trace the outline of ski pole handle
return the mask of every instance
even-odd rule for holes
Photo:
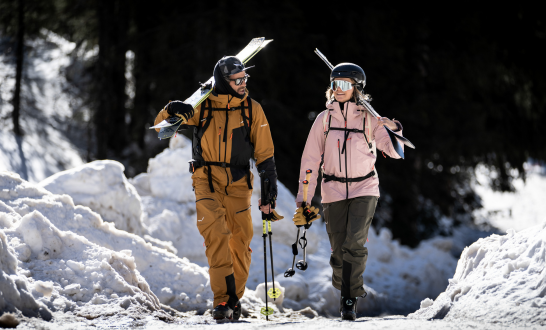
[[[311,178],[312,171],[313,170],[309,169],[307,170],[306,171],[306,179],[308,182]]]

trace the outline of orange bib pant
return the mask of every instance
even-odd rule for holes
[[[250,207],[252,190],[248,190],[248,197],[238,197],[227,195],[217,189],[212,193],[206,180],[194,180],[194,186],[196,199],[197,225],[199,231],[205,240],[206,254],[209,265],[209,272],[211,289],[214,294],[214,306],[232,299],[239,299],[243,296],[248,275],[251,258],[250,244],[253,234],[252,220]]]

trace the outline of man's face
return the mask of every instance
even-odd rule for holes
[[[229,83],[233,90],[235,90],[238,94],[243,95],[245,94],[246,83],[244,80],[240,85],[236,85],[234,80],[239,78],[243,78],[246,74],[245,70],[236,74],[230,75],[229,78],[230,79]]]

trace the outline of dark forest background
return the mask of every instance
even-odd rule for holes
[[[186,98],[211,76],[215,62],[223,56],[237,54],[252,38],[263,36],[274,41],[249,62],[254,66],[248,84],[250,95],[263,105],[272,129],[279,178],[292,192],[296,191],[301,154],[314,117],[326,107],[324,94],[329,81],[329,70],[312,51],[318,47],[332,63],[352,62],[362,66],[367,76],[366,92],[372,95],[374,108],[383,116],[399,119],[404,124],[404,133],[416,146],[416,150],[406,149],[406,159],[401,161],[379,158],[377,166],[381,180],[382,197],[375,225],[388,227],[403,244],[414,246],[421,240],[436,234],[448,234],[455,225],[472,222],[470,212],[480,206],[480,201],[469,186],[474,167],[481,162],[499,173],[490,182],[496,190],[510,191],[515,168],[523,176],[523,162],[546,160],[544,132],[546,95],[546,29],[544,16],[538,8],[522,3],[484,7],[447,4],[426,7],[403,4],[348,1],[323,5],[296,1],[223,1],[33,0],[0,0],[0,31],[9,41],[12,56],[22,60],[24,40],[38,36],[44,27],[78,44],[77,50],[98,48],[98,54],[86,63],[84,73],[91,78],[73,81],[85,94],[94,114],[81,138],[86,141],[88,161],[109,158],[124,162],[128,177],[146,171],[148,160],[167,146],[168,141],[158,141],[154,132],[147,130],[158,111],[170,100]],[[18,93],[17,84],[14,93],[14,132],[20,135]],[[130,82],[125,76],[127,61],[133,66]],[[132,85],[134,95],[126,95],[127,83]],[[453,219],[448,225],[441,221],[442,215]]]

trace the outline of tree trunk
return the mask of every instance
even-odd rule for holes
[[[135,5],[136,42],[134,43],[135,59],[134,73],[135,81],[135,96],[134,103],[131,115],[131,126],[130,130],[132,139],[138,143],[139,147],[143,150],[145,149],[145,141],[144,139],[146,131],[145,124],[151,122],[154,117],[150,109],[152,96],[150,87],[152,82],[152,58],[151,54],[154,47],[154,29],[158,22],[150,14],[149,4],[147,2],[137,1]],[[148,42],[141,42],[145,40]]]
[[[24,49],[24,35],[25,31],[24,18],[24,0],[18,0],[18,26],[17,35],[16,58],[16,78],[14,95],[12,100],[13,108],[12,116],[14,131],[15,135],[21,136],[22,134],[19,121],[20,113],[20,101],[21,87],[23,67]]]
[[[127,127],[125,119],[126,114],[125,103],[125,54],[127,50],[127,41],[129,17],[127,10],[129,5],[127,0],[99,0],[97,10],[99,26],[99,53],[96,68],[96,77],[97,85],[95,89],[96,97],[95,125],[97,141],[97,159],[103,159],[108,157],[108,151],[112,151],[115,155],[119,155],[127,143]]]

